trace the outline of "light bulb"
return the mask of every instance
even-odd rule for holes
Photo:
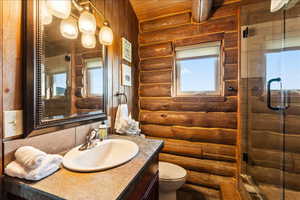
[[[71,17],[67,18],[69,19],[65,19],[61,21],[60,27],[60,31],[62,35],[66,38],[71,39],[76,39],[78,36],[78,32],[77,23],[75,19]]]
[[[41,20],[43,25],[47,25],[52,23],[53,18],[51,14],[46,6],[46,2],[44,1],[45,0],[41,1]]]
[[[96,38],[94,34],[89,34],[83,33],[81,37],[81,42],[84,48],[95,48],[96,46]]]
[[[51,14],[59,18],[65,19],[69,17],[71,13],[71,0],[46,0],[47,6]]]
[[[113,33],[111,28],[106,25],[102,26],[104,27],[101,27],[99,34],[99,40],[101,44],[106,45],[111,45],[113,41]]]
[[[96,20],[94,15],[87,11],[83,11],[80,16],[79,19],[78,24],[79,22],[79,29],[82,33],[91,34],[95,34],[96,28]]]

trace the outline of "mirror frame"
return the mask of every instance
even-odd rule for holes
[[[103,105],[103,112],[95,114],[84,114],[84,115],[44,122],[42,120],[42,112],[41,87],[41,55],[42,57],[41,46],[42,39],[41,30],[41,24],[38,18],[39,14],[39,9],[38,9],[40,0],[24,0],[22,3],[22,18],[23,42],[22,46],[23,50],[22,60],[24,72],[23,83],[23,102],[24,108],[23,119],[24,135],[25,137],[32,133],[51,127],[55,127],[58,129],[67,127],[78,126],[78,125],[90,123],[107,119],[107,101],[108,85],[107,54],[107,50],[106,46],[102,45],[103,49],[104,73],[103,80],[104,84]]]

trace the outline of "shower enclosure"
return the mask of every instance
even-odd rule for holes
[[[245,188],[253,199],[282,200],[300,200],[300,3],[289,9],[282,9],[274,13],[270,13],[270,6],[271,2],[267,0],[262,0],[252,4],[243,5],[241,9],[241,76],[240,85],[241,109],[242,147],[241,156],[243,161],[242,163],[241,178],[245,184]]]

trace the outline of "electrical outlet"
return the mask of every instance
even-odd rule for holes
[[[12,137],[15,136],[22,135],[23,131],[23,111],[21,110],[14,110],[12,111],[4,111],[4,138]]]

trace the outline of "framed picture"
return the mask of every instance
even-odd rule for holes
[[[131,63],[132,59],[132,46],[130,42],[126,39],[123,36],[122,39],[122,58],[127,61]]]
[[[122,64],[122,85],[127,86],[132,86],[132,80],[131,71],[131,67],[125,64]]]

